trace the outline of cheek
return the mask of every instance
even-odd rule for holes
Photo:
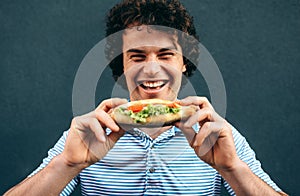
[[[172,83],[176,83],[181,81],[182,76],[182,72],[183,73],[181,69],[182,69],[182,66],[177,66],[179,65],[175,66],[167,65],[166,67],[165,65],[163,69],[165,73],[169,76],[172,81]]]
[[[142,70],[141,71],[142,67],[140,66],[124,66],[124,74],[126,78],[127,83],[129,83],[131,85],[135,83],[135,80],[138,75]]]
[[[124,73],[128,70],[129,66],[129,64],[128,60],[123,58],[123,69]]]
[[[173,62],[173,66],[174,65],[173,67],[179,72],[182,73],[186,71],[186,65],[184,64],[182,59],[178,58],[179,59],[175,62]]]
[[[173,63],[172,61],[173,65],[177,65],[175,67],[182,72],[185,72],[186,71],[186,67],[183,61],[183,57],[180,55],[176,56],[176,57],[173,61]]]

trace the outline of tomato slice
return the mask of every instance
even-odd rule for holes
[[[145,105],[141,104],[137,105],[133,105],[128,107],[127,109],[130,110],[135,113],[141,111]]]
[[[166,105],[170,108],[178,108],[178,105],[177,104],[173,102],[173,103],[168,104]]]

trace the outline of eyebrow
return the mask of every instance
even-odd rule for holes
[[[144,53],[145,51],[144,50],[136,49],[130,49],[125,52],[127,53]]]
[[[145,53],[145,50],[137,49],[130,49],[125,52],[127,53]],[[172,46],[173,47],[162,48],[157,52],[163,52],[171,50],[177,50],[177,48]]]
[[[169,47],[167,48],[163,48],[159,50],[159,52],[163,52],[171,50],[176,50],[177,52],[177,48],[175,47]]]

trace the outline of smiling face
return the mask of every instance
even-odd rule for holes
[[[123,66],[131,101],[135,100],[157,98],[174,101],[177,97],[180,87],[182,78],[182,74],[186,69],[186,68],[183,62],[182,50],[177,40],[177,36],[160,31],[154,30],[144,25],[142,26],[130,28],[125,30],[123,36]]]

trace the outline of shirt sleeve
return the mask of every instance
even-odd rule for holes
[[[281,189],[273,182],[268,174],[262,169],[260,161],[256,159],[256,157],[255,153],[251,148],[245,138],[233,127],[232,128],[232,132],[236,148],[236,151],[240,159],[246,163],[254,174],[256,175],[264,181],[269,185],[276,191],[281,191]],[[232,189],[228,183],[224,180],[224,186],[227,190],[230,195],[235,195],[234,191]]]
[[[49,150],[48,152],[48,156],[45,158],[44,158],[42,162],[37,169],[36,169],[27,177],[31,177],[33,176],[47,166],[52,159],[56,156],[62,153],[68,133],[68,131],[65,131],[61,137],[54,146],[54,147]],[[64,189],[60,194],[62,196],[66,196],[71,194],[74,190],[76,186],[79,182],[79,178],[78,176],[76,177],[70,181],[70,182]]]

